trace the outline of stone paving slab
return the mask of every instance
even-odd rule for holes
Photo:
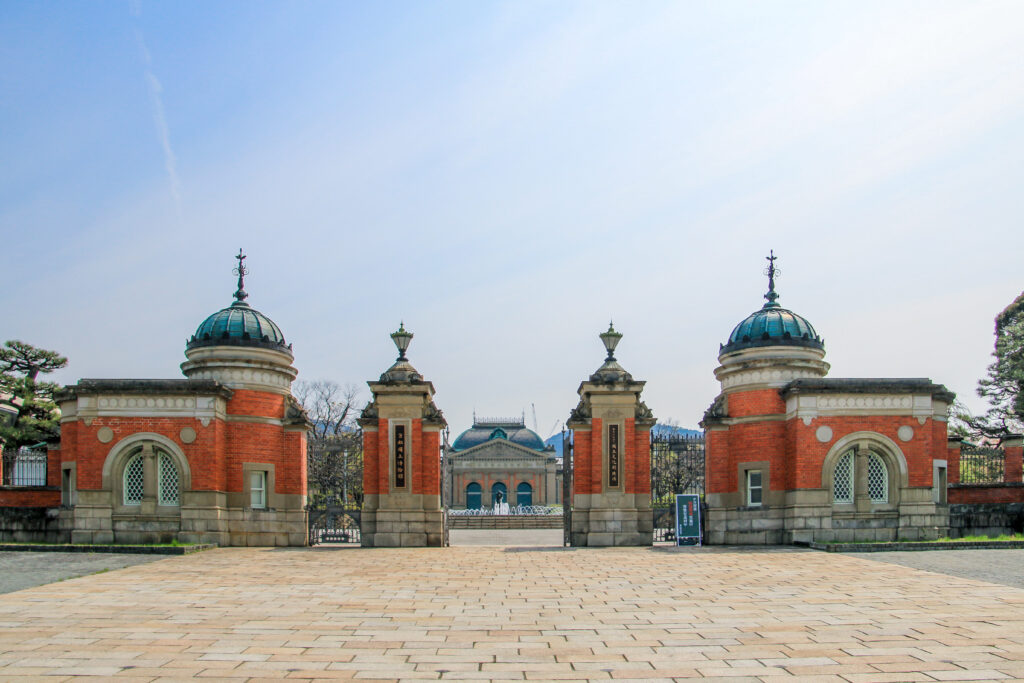
[[[734,681],[820,680],[824,681],[991,680],[1024,678],[1024,590],[844,555],[796,550],[689,549],[672,553],[650,548],[538,550],[482,546],[439,549],[221,549],[0,595],[0,679],[64,680],[76,674],[139,681],[282,679],[380,681],[460,680],[683,681],[698,678]]]

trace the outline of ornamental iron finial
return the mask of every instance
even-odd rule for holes
[[[396,361],[406,361],[408,360],[405,354],[407,349],[409,346],[414,335],[404,329],[404,321],[402,321],[398,330],[390,335],[400,353],[400,354]]]
[[[763,296],[768,302],[765,307],[773,307],[779,305],[776,303],[779,295],[775,290],[775,278],[781,276],[781,269],[776,268],[774,262],[779,257],[775,257],[773,250],[770,250],[770,256],[765,258],[770,262],[764,273],[769,279],[769,287],[768,292]]]
[[[614,351],[621,338],[623,335],[615,330],[613,326],[613,322],[610,321],[609,328],[607,331],[599,335],[599,336],[607,351],[607,356],[606,361],[615,361],[614,355]]]
[[[249,271],[244,265],[244,261],[246,256],[240,247],[239,253],[235,257],[239,262],[237,267],[233,269],[233,273],[238,276],[237,289],[233,296],[236,300],[236,304],[242,304],[248,295],[244,288],[244,277]]]

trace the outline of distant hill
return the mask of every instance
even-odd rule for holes
[[[684,435],[691,436],[704,434],[701,430],[661,424],[659,423],[652,429],[652,433],[659,435]],[[546,445],[554,447],[558,457],[562,458],[562,435],[560,431],[545,441]]]

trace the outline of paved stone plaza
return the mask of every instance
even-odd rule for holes
[[[846,681],[1024,679],[1024,590],[862,558],[793,549],[543,548],[478,546],[428,549],[223,549],[167,559],[0,595],[0,678],[31,677],[60,679],[80,673],[140,680],[282,678],[352,678],[360,680],[572,680],[717,678],[723,680],[773,680],[777,677]],[[1020,564],[1024,551],[997,551]]]

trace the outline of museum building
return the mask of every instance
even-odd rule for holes
[[[547,446],[537,433],[526,427],[524,418],[495,418],[477,419],[474,414],[472,427],[461,433],[445,451],[447,486],[447,505],[456,508],[480,509],[493,507],[500,492],[502,501],[512,506],[551,505],[561,503],[562,474],[561,463],[553,446]]]
[[[947,476],[947,414],[955,394],[928,379],[829,379],[824,342],[808,320],[780,306],[775,288],[775,256],[769,257],[767,303],[738,324],[720,349],[715,375],[722,389],[700,422],[706,433],[706,466],[707,542],[715,544],[774,544],[864,540],[931,539],[948,535]]]
[[[59,447],[50,449],[50,460],[59,462],[63,527],[69,531],[73,543],[215,543],[221,545],[303,546],[307,543],[306,483],[306,448],[307,418],[290,391],[296,374],[291,346],[275,322],[246,303],[244,255],[239,251],[238,286],[231,305],[208,316],[185,345],[184,379],[82,379],[56,396],[62,415]]]

